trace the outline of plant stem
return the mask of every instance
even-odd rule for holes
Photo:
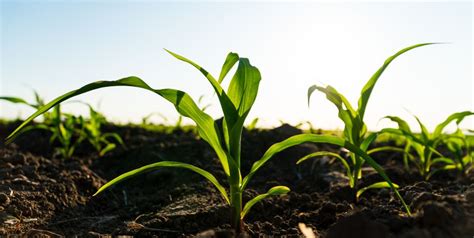
[[[231,198],[230,197],[231,203],[231,222],[232,228],[237,232],[235,233],[240,234],[243,230],[243,222],[241,218],[242,204],[242,193],[238,184],[232,184],[230,188],[230,192]]]

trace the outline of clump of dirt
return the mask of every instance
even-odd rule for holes
[[[15,233],[25,231],[32,227],[36,227],[55,215],[59,212],[86,204],[91,194],[99,188],[105,181],[97,175],[86,166],[75,160],[62,161],[56,160],[50,160],[40,156],[35,156],[29,153],[18,152],[14,146],[0,149],[0,221],[3,225],[0,229],[0,234]]]
[[[225,185],[225,177],[217,157],[207,144],[190,131],[176,131],[171,134],[147,131],[139,127],[109,125],[106,130],[117,132],[122,136],[127,146],[116,150],[101,159],[88,147],[82,147],[75,158],[67,160],[55,158],[46,137],[28,133],[12,145],[0,147],[0,235],[12,234],[93,237],[104,235],[127,235],[151,237],[184,237],[194,235],[205,237],[229,237],[234,235],[229,229],[229,208],[213,186],[198,175],[187,170],[163,169],[138,176],[92,198],[99,187],[119,174],[150,163],[165,160],[174,160],[190,163],[212,172]],[[399,154],[381,153],[375,159],[382,164],[393,181],[400,185],[400,193],[413,210],[413,216],[407,216],[398,200],[389,189],[368,190],[357,203],[345,177],[343,167],[329,158],[321,158],[294,165],[299,158],[309,153],[321,150],[340,151],[337,147],[321,144],[304,144],[282,152],[269,161],[253,178],[243,196],[245,202],[276,185],[284,185],[293,189],[287,196],[272,197],[255,205],[246,218],[246,236],[277,236],[297,237],[302,235],[298,228],[298,223],[303,223],[321,237],[466,237],[474,235],[474,179],[472,175],[461,178],[449,173],[441,173],[429,181],[424,181],[413,171],[404,171]],[[302,131],[287,125],[276,129],[245,131],[242,143],[242,168],[244,176],[249,170],[254,161],[258,160],[271,145]],[[372,169],[364,168],[363,185],[383,180]],[[11,125],[0,127],[0,137],[5,137]]]

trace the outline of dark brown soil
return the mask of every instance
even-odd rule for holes
[[[112,126],[107,130],[112,130],[122,135],[128,147],[118,149],[99,159],[89,146],[80,147],[77,156],[68,160],[58,158],[48,143],[48,135],[44,132],[32,132],[19,138],[14,145],[0,146],[0,235],[21,234],[28,236],[49,237],[63,236],[98,237],[105,235],[130,235],[138,237],[178,237],[199,235],[229,236],[229,209],[211,184],[192,172],[174,169],[164,169],[130,179],[95,197],[91,195],[105,182],[126,171],[157,161],[172,160],[187,162],[211,171],[222,183],[226,183],[217,158],[208,145],[191,132],[176,131],[172,134],[157,133],[134,127],[120,127]],[[252,237],[271,236],[302,237],[297,223],[303,223],[321,237],[472,237],[474,233],[474,175],[460,178],[454,174],[442,173],[425,183],[416,173],[403,170],[399,155],[389,153],[379,154],[376,158],[384,167],[391,178],[401,186],[400,192],[415,212],[411,218],[405,214],[399,202],[388,189],[367,191],[356,204],[340,164],[324,158],[306,162],[298,166],[294,165],[297,159],[311,152],[322,150],[338,151],[338,148],[325,145],[305,144],[280,153],[255,175],[244,195],[245,201],[277,185],[285,185],[293,189],[287,196],[269,198],[253,207],[246,220],[247,233]],[[248,172],[253,162],[261,156],[269,146],[299,132],[296,128],[285,126],[272,130],[244,132],[242,159],[243,175]],[[366,168],[363,183],[368,184],[382,180],[377,174]],[[13,129],[14,124],[0,126],[0,139]]]

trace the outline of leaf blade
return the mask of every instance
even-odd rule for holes
[[[241,219],[243,219],[253,206],[257,203],[270,196],[282,195],[287,193],[291,190],[288,187],[284,186],[275,186],[268,190],[266,193],[258,195],[246,203],[241,213]]]
[[[358,104],[358,111],[361,118],[363,120],[364,116],[367,104],[372,92],[373,88],[374,88],[376,83],[382,74],[385,70],[392,62],[395,59],[399,56],[413,49],[424,46],[435,44],[438,44],[436,43],[421,43],[423,44],[418,44],[407,47],[399,51],[393,55],[386,59],[386,60],[382,66],[374,73],[366,84],[362,89]]]
[[[154,170],[163,167],[167,167],[182,168],[190,170],[199,174],[205,178],[215,186],[221,194],[225,201],[230,205],[230,201],[224,187],[218,182],[214,175],[198,167],[185,163],[173,161],[163,161],[151,164],[139,168],[125,173],[115,178],[104,185],[92,196],[95,196],[113,185],[140,174]]]

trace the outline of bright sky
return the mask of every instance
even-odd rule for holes
[[[406,119],[416,128],[416,123],[409,112],[416,114],[431,128],[455,111],[474,110],[472,45],[473,39],[472,2],[458,3],[307,3],[182,3],[86,1],[1,1],[1,69],[0,94],[33,99],[32,87],[48,100],[88,83],[99,80],[113,80],[132,75],[138,76],[156,88],[170,87],[188,92],[196,99],[201,95],[207,95],[204,101],[214,103],[208,112],[215,116],[221,115],[217,100],[206,80],[197,70],[167,54],[163,48],[172,50],[193,60],[217,76],[227,53],[233,51],[248,59],[261,70],[262,80],[258,97],[248,121],[258,116],[263,126],[279,125],[281,120],[292,123],[309,120],[317,127],[332,129],[343,128],[334,106],[319,93],[314,93],[309,110],[306,101],[307,88],[315,83],[332,85],[345,95],[356,105],[361,88],[388,56],[409,45],[425,42],[451,42],[447,44],[419,48],[399,57],[387,70],[377,84],[367,109],[366,122],[372,131],[391,124],[378,121],[385,115],[396,115]],[[100,110],[111,119],[120,122],[138,122],[149,113],[160,112],[173,119],[178,116],[173,107],[157,95],[139,89],[111,88],[93,92],[77,98],[97,105],[100,101]],[[0,117],[14,118],[32,113],[29,108],[0,102]],[[86,112],[85,107],[70,105],[64,106],[68,111]],[[474,128],[474,119],[464,122],[463,127]]]

